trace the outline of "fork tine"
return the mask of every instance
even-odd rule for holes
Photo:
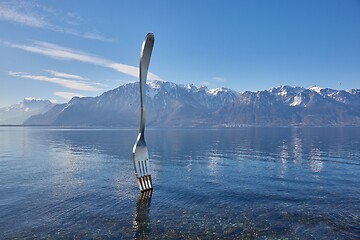
[[[151,185],[150,175],[148,175],[147,178],[148,183],[149,187],[149,189],[152,189],[152,183]]]
[[[145,181],[143,177],[141,177],[141,180],[143,184],[143,190],[147,190],[147,187]]]
[[[143,191],[143,189],[140,178],[137,178],[138,186],[139,184],[140,191]]]
[[[149,185],[150,183],[150,189],[154,188],[153,187],[152,184],[151,175],[148,175]]]
[[[147,184],[146,177],[145,176],[142,178],[145,186],[145,190],[148,190],[149,188]]]
[[[149,160],[148,159],[144,161],[144,163],[145,171],[146,175],[150,175],[150,169],[148,168],[148,164]]]
[[[153,189],[152,182],[151,175],[148,175],[150,186],[151,189]]]
[[[141,161],[141,165],[142,169],[141,167],[143,175],[144,176],[148,175],[147,174],[146,170],[145,172],[144,161]]]
[[[150,189],[149,184],[148,186],[147,176],[144,176],[144,181],[146,185],[146,188],[147,190]]]
[[[144,161],[141,161],[142,171],[143,174],[142,177],[144,183],[145,189],[146,191],[148,189],[148,185],[146,179],[146,174],[144,166]]]

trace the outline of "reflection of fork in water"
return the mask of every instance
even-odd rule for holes
[[[134,227],[136,230],[134,239],[146,239],[148,238],[148,234],[150,231],[150,222],[149,215],[151,199],[152,194],[152,190],[148,190],[140,193],[136,206],[136,212],[135,216]]]
[[[152,189],[152,184],[151,177],[149,160],[148,151],[145,140],[144,136],[145,128],[145,115],[144,104],[146,96],[146,84],[147,74],[154,42],[154,36],[152,33],[148,33],[143,43],[140,61],[139,82],[140,80],[140,127],[139,132],[136,143],[133,148],[133,160],[134,168],[140,190],[141,191],[146,191]]]

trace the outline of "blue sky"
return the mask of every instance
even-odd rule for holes
[[[198,86],[205,85],[211,88],[223,86],[240,92],[262,90],[282,85],[309,87],[313,85],[338,89],[360,88],[360,1],[352,0],[334,0],[300,1],[284,0],[214,1],[210,0],[187,1],[138,1],[134,0],[124,1],[72,1],[68,0],[60,1],[51,0],[43,1],[0,1],[0,107],[11,105],[27,97],[53,99],[59,102],[65,102],[73,96],[95,96],[126,83],[137,81],[137,71],[142,40],[148,32],[155,32],[155,43],[150,68],[150,78],[180,83],[192,83]]]

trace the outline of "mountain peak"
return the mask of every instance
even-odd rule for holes
[[[235,94],[237,97],[239,94],[239,93],[232,90],[228,88],[221,87],[219,88],[209,89],[207,92],[211,95],[215,95],[215,96],[222,92],[229,93],[229,92]]]
[[[316,92],[319,93],[322,93],[320,92],[324,89],[322,88],[317,86],[313,86],[308,89]]]
[[[304,90],[304,88],[296,86],[282,85],[278,86],[280,87],[271,88],[266,91],[275,95],[282,97],[286,97],[291,96],[300,92]]]
[[[21,124],[28,118],[33,115],[44,113],[51,109],[55,104],[48,99],[42,99],[30,97],[27,97],[20,102],[12,105],[8,107],[0,108],[0,124],[4,125],[5,124],[12,124],[17,125]]]
[[[360,89],[350,89],[352,90],[348,90],[346,91],[353,95],[360,94]]]

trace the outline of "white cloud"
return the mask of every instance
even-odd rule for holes
[[[54,77],[42,76],[36,75],[32,75],[27,73],[19,72],[9,72],[8,74],[11,76],[40,81],[50,82],[56,84],[60,85],[67,88],[79,90],[84,91],[98,91],[103,90],[87,83],[81,82],[74,80],[65,79]]]
[[[29,13],[21,12],[19,11],[18,7],[11,5],[2,3],[1,5],[0,3],[0,19],[8,21],[16,22],[17,23],[32,27],[41,28],[46,28],[48,27],[48,23],[42,18],[32,13],[27,12]]]
[[[109,38],[107,38],[105,37],[96,32],[88,32],[81,35],[85,38],[90,39],[103,41],[108,42],[112,42],[116,40]]]
[[[4,44],[13,48],[21,49],[26,51],[43,55],[53,58],[57,59],[68,60],[73,60],[105,67],[110,68],[122,73],[135,77],[139,77],[139,71],[138,67],[128,65],[114,62],[110,60],[95,56],[89,54],[84,52],[68,48],[63,47],[55,44],[39,41],[33,41],[33,45],[28,45],[16,44],[8,42],[1,42]],[[149,72],[148,75],[148,80],[161,80],[161,78],[153,73]]]
[[[94,85],[104,87],[108,87],[108,85],[101,83],[91,83]]]
[[[139,68],[137,67],[132,66],[118,63],[112,63],[105,66],[111,68],[119,72],[121,72],[131,76],[138,77],[139,75]],[[162,80],[159,76],[153,73],[149,72],[148,71],[147,79],[150,80]]]
[[[76,96],[79,97],[85,97],[82,95],[77,93],[69,92],[54,92],[53,94],[57,96],[61,97],[67,100],[68,101],[72,99],[72,98]]]
[[[225,78],[221,77],[213,77],[212,79],[219,82],[224,82],[227,80]]]
[[[64,78],[68,79],[83,80],[88,80],[88,79],[78,75],[71,74],[59,72],[51,70],[43,70],[51,74],[56,77]]]
[[[11,2],[0,3],[0,20],[10,21],[16,23],[30,27],[39,28],[61,33],[68,34],[89,39],[104,41],[114,41],[114,39],[108,38],[103,36],[97,32],[89,32],[83,33],[71,27],[78,26],[82,18],[74,12],[69,12],[66,14],[57,12],[57,11],[41,5],[26,1],[15,1]],[[70,24],[70,28],[62,26],[65,23]],[[53,21],[60,22],[60,24],[54,24]]]
[[[66,60],[74,60],[82,62],[89,63],[102,66],[106,66],[111,64],[111,62],[107,60],[97,57],[92,56],[86,53],[68,48],[62,47],[58,45],[50,43],[38,41],[34,41],[34,45],[26,45],[16,44],[5,42],[5,44],[11,47],[21,49],[29,52],[36,53],[47,56],[52,58]]]

